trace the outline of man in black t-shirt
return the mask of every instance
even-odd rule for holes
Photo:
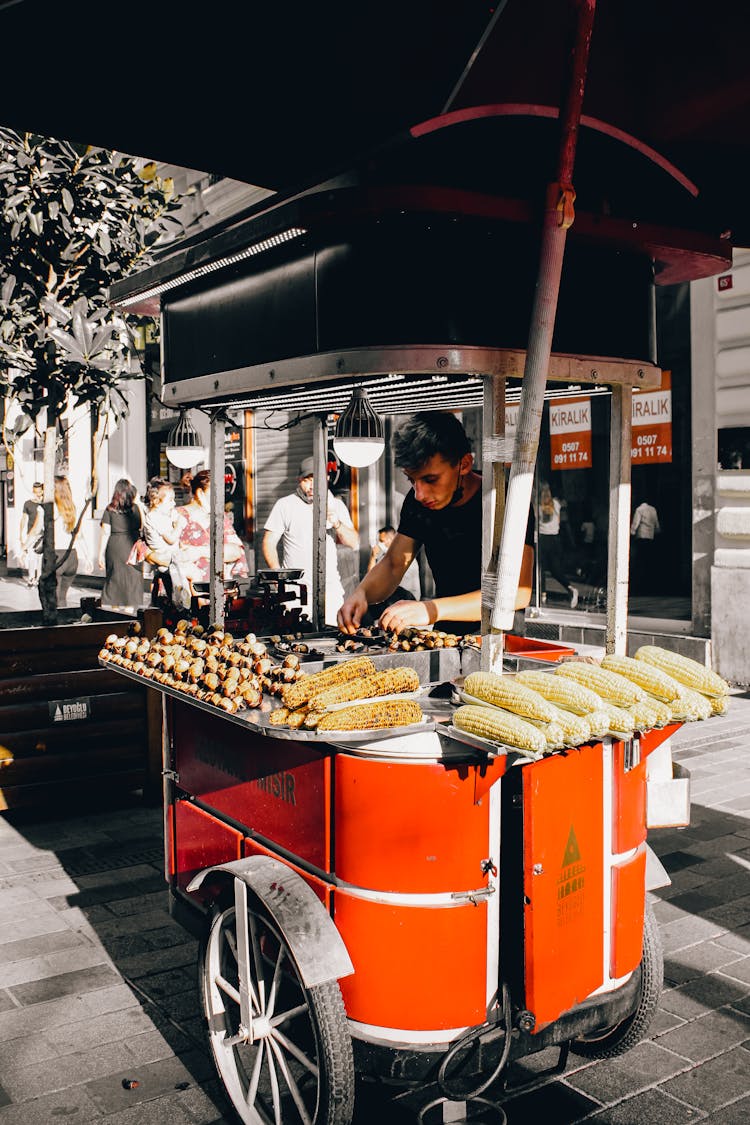
[[[42,554],[34,549],[37,539],[43,534],[43,485],[38,482],[33,484],[32,498],[25,501],[23,507],[19,530],[21,553],[28,571],[26,585],[30,587],[37,584],[41,572]]]
[[[419,601],[399,601],[385,607],[379,619],[383,628],[398,631],[413,626],[423,627],[433,625],[454,632],[477,632],[481,615],[482,492],[480,475],[473,468],[473,455],[463,426],[453,414],[440,411],[419,412],[394,436],[395,464],[403,469],[412,486],[403,504],[397,533],[385,556],[365,577],[343,604],[337,618],[343,632],[355,632],[370,605],[383,602],[393,593],[422,543],[435,580],[435,597]],[[523,567],[530,574],[534,525],[527,533]]]

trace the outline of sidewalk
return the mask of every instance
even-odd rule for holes
[[[0,1125],[47,1125],[60,1118],[81,1125],[215,1125],[233,1120],[208,1056],[199,1014],[196,969],[197,943],[168,917],[163,877],[161,811],[133,800],[89,815],[60,814],[59,818],[0,817]],[[502,1104],[511,1125],[540,1120],[556,1125],[586,1121],[622,1125],[678,1125],[699,1120],[718,1125],[746,1125],[750,1111],[750,696],[737,694],[727,716],[684,727],[677,736],[677,759],[692,771],[693,818],[689,829],[652,831],[649,838],[674,882],[653,896],[665,948],[665,991],[649,1039],[618,1060],[590,1064],[572,1056],[566,1073]],[[355,1125],[397,1125],[415,1120],[406,1098],[386,1105],[386,1091],[369,1087],[359,1097]],[[532,1064],[539,1070],[555,1062],[556,1052],[545,1052]],[[125,1090],[125,1079],[136,1079],[139,1086]],[[489,1112],[476,1121],[500,1120]]]
[[[39,611],[41,607],[37,586],[29,587],[23,578],[0,575],[0,613],[8,612]],[[101,592],[100,586],[79,586],[74,583],[69,589],[67,601],[67,608],[73,608],[79,606],[82,598],[98,597]]]

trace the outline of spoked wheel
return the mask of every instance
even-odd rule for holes
[[[201,959],[201,991],[209,1038],[216,1066],[239,1118],[247,1125],[350,1125],[354,1099],[354,1072],[351,1043],[341,993],[336,980],[306,989],[295,964],[294,953],[283,935],[258,904],[250,900],[238,925],[234,906],[217,915],[211,927]]]
[[[619,1024],[593,1032],[589,1035],[570,1043],[571,1052],[579,1056],[594,1059],[609,1059],[623,1054],[636,1045],[645,1035],[657,1010],[663,986],[663,949],[657,921],[650,904],[646,902],[644,920],[643,951],[640,969],[641,977],[637,1008]]]

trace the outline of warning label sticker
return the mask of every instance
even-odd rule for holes
[[[578,842],[573,825],[571,825],[557,881],[557,909],[558,921],[562,923],[580,914],[583,910],[586,866],[583,862]]]

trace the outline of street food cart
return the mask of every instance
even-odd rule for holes
[[[352,1119],[354,1072],[408,1085],[436,1083],[438,1097],[466,1102],[503,1077],[511,1061],[553,1045],[589,1057],[607,1057],[630,1048],[645,1032],[658,1000],[663,970],[657,930],[645,895],[652,882],[646,844],[647,823],[685,823],[687,797],[671,822],[646,801],[649,760],[664,762],[677,722],[622,738],[602,736],[573,749],[536,757],[457,729],[449,692],[472,667],[510,671],[502,640],[510,628],[545,386],[606,387],[612,395],[607,651],[625,653],[626,637],[631,395],[656,384],[652,283],[708,276],[727,265],[727,245],[696,229],[674,228],[665,220],[676,200],[689,212],[690,184],[656,153],[589,120],[579,139],[593,168],[601,145],[620,144],[634,181],[649,179],[648,222],[585,198],[573,224],[572,157],[580,121],[582,81],[574,81],[562,118],[561,156],[539,239],[537,188],[513,165],[513,199],[488,184],[482,162],[474,185],[461,178],[455,152],[498,150],[497,137],[525,108],[493,106],[432,119],[372,157],[369,168],[256,210],[112,290],[115,306],[162,317],[166,403],[210,412],[213,500],[211,620],[221,626],[224,609],[221,548],[224,414],[226,406],[273,406],[317,412],[313,623],[323,622],[326,415],[344,406],[354,386],[366,386],[378,409],[394,412],[481,403],[483,410],[483,618],[481,647],[409,653],[419,674],[421,721],[384,730],[293,730],[272,725],[269,699],[235,712],[164,681],[149,681],[164,696],[166,870],[173,910],[202,934],[201,991],[211,1048],[231,1101],[244,1123],[345,1125]],[[512,447],[504,437],[503,399],[508,378],[522,385],[519,427]],[[326,646],[322,634],[314,642],[323,655],[308,671],[352,659]]]

